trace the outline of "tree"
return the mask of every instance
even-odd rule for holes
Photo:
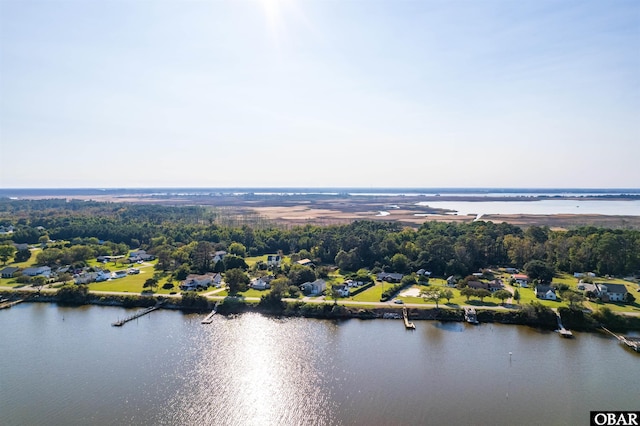
[[[401,253],[397,253],[392,256],[391,261],[391,266],[394,272],[404,273],[408,271],[409,265],[409,261],[406,255]]]
[[[247,270],[248,266],[243,258],[232,254],[228,254],[223,258],[224,266],[226,270],[234,269],[238,269]]]
[[[551,282],[555,273],[555,271],[553,267],[540,260],[533,260],[524,265],[524,270],[531,280],[537,279],[543,282]]]
[[[30,259],[31,255],[31,251],[28,249],[21,249],[23,250],[19,250],[15,253],[14,260],[16,262],[25,262]]]
[[[499,290],[494,293],[493,292],[493,297],[494,297],[501,300],[501,304],[504,304],[504,300],[509,298],[513,296],[512,295],[509,291],[505,290]]]
[[[625,295],[624,299],[625,303],[629,304],[633,304],[634,303],[636,299],[634,295],[630,292],[627,292]]]
[[[143,288],[149,288],[153,291],[154,288],[157,287],[158,283],[158,280],[154,277],[155,278],[150,278],[145,281],[143,285]]]
[[[471,297],[476,295],[476,293],[475,289],[469,287],[465,287],[461,289],[460,292],[461,295],[466,297],[466,301],[468,302],[470,298]]]
[[[31,283],[32,287],[36,288],[37,290],[38,295],[40,295],[42,289],[47,282],[47,279],[43,276],[39,275],[32,278]]]
[[[449,303],[451,298],[453,298],[454,294],[453,294],[452,290],[448,289],[444,289],[441,293],[443,298],[444,298],[448,301],[446,302]]]
[[[0,248],[0,259],[3,263],[3,265],[5,265],[9,258],[13,257],[14,253],[16,252],[16,248],[12,245],[1,245]]]
[[[475,290],[475,296],[479,298],[482,302],[485,297],[489,297],[491,296],[491,292],[488,290],[481,288]]]
[[[521,297],[518,289],[516,288],[513,295],[513,299],[519,304]]]
[[[243,258],[246,256],[246,248],[243,244],[236,242],[234,242],[229,245],[228,250],[229,253]]]
[[[423,293],[423,296],[425,300],[430,300],[435,302],[436,303],[436,307],[438,310],[439,306],[439,300],[443,298],[442,293],[439,291],[429,291]]]
[[[314,271],[310,267],[294,264],[290,269],[288,277],[294,285],[300,285],[306,282],[311,282],[316,280],[316,275]]]
[[[229,289],[229,294],[236,294],[239,292],[246,291],[248,287],[250,280],[249,278],[243,270],[238,268],[234,268],[226,271],[225,276],[225,281]]]

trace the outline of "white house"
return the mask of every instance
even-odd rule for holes
[[[181,290],[186,291],[195,290],[199,288],[205,289],[212,285],[213,285],[213,281],[216,274],[212,273],[208,273],[203,275],[193,274],[189,274],[187,277],[180,285]]]
[[[269,289],[270,287],[270,282],[271,280],[266,277],[261,277],[259,278],[254,278],[251,282],[250,287],[257,290],[262,290]]]
[[[512,277],[519,286],[524,287],[528,287],[529,279],[528,275],[522,274],[513,274]]]
[[[278,255],[268,255],[267,258],[267,265],[270,266],[280,266],[282,260],[282,256]]]
[[[127,271],[125,270],[119,270],[121,271],[116,271],[111,274],[111,278],[113,279],[117,279],[126,277],[127,275]]]
[[[625,300],[625,297],[628,292],[625,285],[621,284],[599,283],[595,283],[596,287],[598,288],[599,296],[603,301],[617,302],[621,302]]]
[[[557,300],[556,294],[554,289],[552,287],[544,285],[537,285],[534,290],[536,297],[541,299],[548,300]]]
[[[321,294],[325,291],[326,287],[326,282],[322,279],[318,279],[313,282],[307,282],[301,285],[300,287],[304,294],[312,296]]]
[[[340,296],[338,297],[349,297],[350,293],[348,285],[342,284],[338,285],[334,285],[331,290],[334,291]]]

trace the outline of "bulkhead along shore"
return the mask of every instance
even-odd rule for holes
[[[461,190],[454,191],[324,190],[144,190],[4,190],[0,202],[1,307],[10,307],[20,302],[51,301],[66,304],[104,304],[128,307],[167,308],[233,314],[256,310],[271,315],[328,318],[394,318],[406,312],[405,321],[424,319],[514,323],[561,330],[566,337],[570,330],[594,330],[603,326],[612,331],[639,329],[640,232],[635,225],[639,191]],[[528,206],[536,211],[581,207],[585,211],[622,211],[629,215],[459,214],[470,205],[490,211]],[[591,222],[594,216],[602,220],[597,227]]]

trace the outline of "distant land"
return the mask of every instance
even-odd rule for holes
[[[231,215],[258,215],[276,223],[292,225],[312,223],[322,225],[346,223],[356,220],[400,221],[412,227],[428,221],[470,222],[476,220],[504,222],[527,227],[533,225],[564,229],[587,225],[614,228],[640,229],[640,188],[376,188],[302,188],[298,187],[276,188],[248,188],[0,188],[0,198],[19,200],[60,198],[124,203],[157,204],[169,206],[198,205],[224,209]]]

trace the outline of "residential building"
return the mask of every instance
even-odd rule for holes
[[[20,269],[17,267],[13,267],[9,266],[0,270],[0,276],[3,278],[13,278],[15,272],[16,272]]]
[[[318,279],[313,282],[307,282],[301,285],[300,288],[305,295],[312,296],[320,295],[325,291],[326,287],[326,282],[322,279]]]
[[[543,285],[537,285],[534,290],[534,292],[537,298],[547,300],[557,300],[557,297],[555,291],[551,286]]]

